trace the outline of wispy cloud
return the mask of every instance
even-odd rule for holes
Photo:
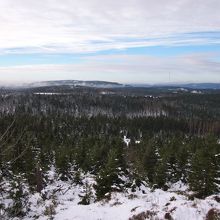
[[[26,79],[26,81],[35,81],[53,79],[71,79],[94,80],[98,79],[103,80],[116,81],[128,83],[134,82],[139,83],[184,82],[220,82],[219,74],[220,72],[220,63],[214,60],[216,54],[195,54],[166,57],[157,57],[142,55],[110,55],[90,56],[86,57],[82,63],[71,64],[65,65],[66,64],[58,65],[28,65],[9,67],[0,67],[0,77],[3,82],[13,78],[14,82],[17,82],[22,79]],[[169,79],[169,74],[171,74],[171,79]]]
[[[175,0],[129,0],[125,1],[111,0],[84,0],[80,1],[76,0],[16,0],[0,0],[0,53],[82,53],[113,49],[122,49],[136,47],[163,45],[176,46],[174,45],[220,44],[220,0],[211,0],[207,1],[201,0],[183,0],[179,1]]]
[[[188,81],[207,82],[220,82],[220,63],[219,54],[210,53],[218,50],[220,46],[220,0],[166,0],[128,0],[124,1],[114,0],[18,0],[0,0],[0,81],[25,81],[59,79],[95,79],[125,82],[144,82],[148,83],[169,82],[169,72],[171,72],[171,82],[184,82]],[[143,47],[149,49],[143,53],[139,52]],[[150,50],[150,48],[161,48],[158,50]]]

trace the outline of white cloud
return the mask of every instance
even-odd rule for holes
[[[128,0],[124,1],[112,0],[17,0],[0,0],[0,53],[45,52],[49,53],[72,52],[84,52],[111,49],[119,49],[132,47],[160,45],[187,44],[219,43],[220,40],[197,34],[182,37],[182,33],[220,31],[220,0],[166,0]]]
[[[63,65],[31,65],[8,67],[0,67],[0,78],[2,82],[11,81],[9,82],[27,81],[54,80],[59,79],[103,80],[128,83],[144,83],[193,82],[216,82],[220,83],[220,63],[213,60],[216,54],[192,54],[172,57],[156,57],[141,55],[107,55],[87,57],[85,58],[84,62],[75,64]],[[169,80],[169,74],[170,73],[171,77]]]

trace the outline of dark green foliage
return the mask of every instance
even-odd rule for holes
[[[70,171],[71,166],[68,152],[70,151],[64,148],[60,147],[58,151],[55,154],[55,161],[57,170],[59,175],[60,175],[60,179],[63,181],[66,181],[71,178]]]
[[[89,205],[91,203],[92,197],[93,196],[92,193],[92,189],[91,184],[90,186],[88,182],[86,182],[84,188],[84,192],[83,190],[82,194],[78,195],[83,199],[79,202],[79,204],[84,205]]]
[[[113,148],[109,151],[106,164],[105,164],[104,168],[102,168],[98,174],[96,179],[97,183],[95,187],[96,191],[96,195],[98,200],[104,197],[107,193],[111,193],[113,191],[121,191],[121,185],[123,182],[120,177],[120,174],[122,174],[122,162],[120,158],[121,155],[120,155],[118,150]]]
[[[192,159],[192,165],[189,176],[189,182],[191,190],[195,192],[196,196],[201,197],[205,197],[212,194],[219,192],[219,179],[220,175],[219,170],[219,160],[217,156],[218,155],[213,155],[212,151],[213,151],[216,144],[217,143],[214,143],[209,140],[209,142],[207,143],[200,143],[204,145],[197,149]]]
[[[157,163],[155,175],[154,180],[155,185],[156,183],[156,187],[166,189],[166,184],[168,180],[168,178],[170,175],[168,172],[168,165],[166,159],[160,159],[158,163]]]
[[[181,93],[175,94],[159,89],[119,89],[113,90],[105,89],[106,95],[103,95],[103,89],[75,88],[37,88],[32,90],[15,92],[8,91],[0,93],[0,171],[0,185],[4,178],[13,183],[15,176],[23,175],[17,190],[10,195],[14,200],[14,206],[11,210],[12,215],[24,216],[24,203],[25,193],[22,187],[25,181],[32,193],[37,191],[41,193],[42,189],[52,181],[47,175],[52,166],[60,180],[83,185],[82,173],[90,173],[96,176],[97,183],[95,187],[97,199],[101,199],[112,192],[125,190],[130,187],[134,191],[144,183],[157,187],[165,189],[171,184],[180,180],[189,185],[197,197],[204,197],[219,191],[220,158],[220,146],[218,142],[220,131],[220,95],[218,91],[212,92],[206,91],[201,95],[185,94]],[[85,190],[81,193],[82,199],[81,204],[89,204],[91,195],[90,186],[85,184]],[[33,92],[57,92],[65,92],[64,95],[37,95]],[[128,147],[123,141],[124,136],[131,139]],[[10,126],[9,131],[4,134]]]
[[[11,182],[10,191],[10,197],[13,201],[13,204],[7,210],[7,211],[11,217],[21,217],[25,216],[25,215],[28,210],[28,205],[27,200],[28,194],[29,193],[25,192],[24,183],[21,176],[15,176]]]

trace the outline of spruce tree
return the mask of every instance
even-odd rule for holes
[[[155,186],[166,190],[167,189],[167,185],[165,184],[167,184],[168,176],[168,167],[167,162],[165,158],[163,158],[159,160],[156,167],[155,172],[155,174],[154,183],[157,185]]]
[[[123,182],[120,177],[121,169],[121,162],[119,159],[119,157],[117,149],[114,148],[109,151],[109,152],[106,164],[105,165],[100,171],[96,178],[96,181],[97,183],[95,187],[96,191],[96,195],[98,200],[103,198],[107,193],[111,193],[113,191],[120,191],[121,189],[121,185]]]
[[[86,181],[84,186],[83,187],[83,191],[82,191],[80,195],[79,193],[79,197],[82,198],[80,202],[77,204],[85,205],[89,205],[91,202],[93,194],[92,191],[92,186],[87,182],[89,181]]]
[[[190,189],[194,192],[196,196],[203,198],[219,191],[217,182],[219,175],[218,170],[216,169],[218,166],[215,156],[211,154],[208,150],[208,148],[202,148],[197,150],[193,158],[192,159],[192,167],[190,171],[189,178],[189,183]]]

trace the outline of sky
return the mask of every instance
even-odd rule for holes
[[[220,0],[120,0],[8,0],[0,0],[0,84],[6,84],[36,81],[73,79],[78,80],[101,80],[125,83],[144,83],[148,84],[167,83],[210,82],[220,83]]]

